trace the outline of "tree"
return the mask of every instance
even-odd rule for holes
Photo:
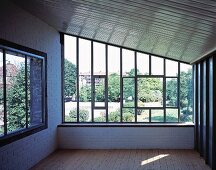
[[[173,106],[177,106],[177,83],[176,79],[172,79],[166,82],[167,83],[166,86],[166,99],[169,103],[166,105]]]
[[[114,73],[110,75],[109,74],[108,81],[108,101],[111,102],[119,102],[120,100],[120,76],[118,74]]]
[[[79,97],[80,102],[90,102],[91,100],[91,87],[87,85],[83,86],[82,86],[79,93],[80,96]]]
[[[181,72],[180,75],[180,105],[181,111],[180,120],[183,121],[192,121],[192,106],[193,102],[192,97],[193,94],[192,89],[193,91],[192,82],[192,69],[191,69],[186,72]]]
[[[77,82],[76,76],[77,78],[76,73],[77,75],[76,70],[76,66],[72,63],[66,59],[65,58],[64,65],[64,93],[65,97],[72,97],[76,92],[76,80]]]
[[[162,101],[163,88],[163,84],[159,78],[143,78],[138,80],[138,99],[143,102],[155,102]]]
[[[12,86],[8,88],[7,93],[7,103],[8,121],[8,130],[11,131],[21,128],[24,128],[26,124],[26,114],[25,95],[25,64],[21,65],[20,69],[17,73],[15,77],[13,77],[13,82]],[[28,92],[28,99],[30,99],[30,95]],[[30,103],[30,100],[27,102]]]

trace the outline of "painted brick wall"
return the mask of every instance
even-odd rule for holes
[[[48,78],[47,82],[48,92],[48,129],[44,130],[40,132],[17,141],[0,148],[0,169],[5,170],[9,169],[24,170],[29,168],[48,155],[56,149],[57,145],[57,124],[59,124],[61,119],[61,101],[60,92],[61,88],[60,80],[61,76],[60,57],[60,50],[59,33],[54,29],[42,21],[32,15],[26,11],[18,7],[9,1],[1,0],[0,5],[0,38],[17,43],[21,45],[45,52],[48,54]]]
[[[59,148],[68,149],[129,149],[151,149],[155,148],[160,149],[194,149],[194,127],[109,127],[58,127],[58,132]]]

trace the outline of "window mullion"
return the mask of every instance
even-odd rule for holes
[[[135,122],[137,122],[137,52],[133,52],[135,53],[135,82],[134,80],[135,86]]]
[[[177,101],[178,107],[178,122],[180,122],[180,62],[178,62],[178,82],[177,80],[178,84],[178,88],[177,86],[178,93],[177,91],[178,97],[177,95],[178,99],[178,103]]]
[[[76,96],[77,104],[77,120],[75,121],[79,122],[79,39],[80,38],[76,37],[76,49],[77,47],[76,52],[76,64],[77,68],[76,72],[78,73],[76,73],[77,79],[77,87],[76,88],[77,92]]]
[[[164,122],[166,122],[166,65],[165,58],[163,62],[164,67],[164,71],[163,84],[163,101],[164,115]]]
[[[7,97],[6,90],[6,52],[4,48],[3,51],[3,86],[4,96],[3,94],[4,98],[4,135],[7,135],[7,104],[6,95]]]
[[[120,48],[120,113],[121,119],[120,117],[120,122],[123,122],[123,118],[122,115],[123,117],[122,113],[123,101],[123,85],[122,70],[122,48]]]
[[[29,124],[28,119],[28,110],[29,112],[28,103],[28,79],[27,74],[28,70],[27,65],[27,57],[25,54],[25,103],[26,107],[25,105],[26,109],[26,113],[25,111],[26,117],[26,128],[28,128],[28,122]]]

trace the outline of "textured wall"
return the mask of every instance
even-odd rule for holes
[[[59,127],[58,132],[59,148],[82,149],[151,149],[155,148],[164,149],[194,149],[194,127]]]
[[[57,124],[59,124],[61,119],[61,98],[60,93],[61,88],[60,80],[61,76],[60,57],[60,50],[59,33],[51,27],[45,23],[12,3],[8,1],[0,1],[0,38],[17,43],[21,45],[45,52],[47,53],[48,57],[48,75],[47,79],[48,95],[48,129],[41,131],[40,132],[17,141],[0,148],[0,169],[16,169],[16,170],[20,169],[24,170],[32,166],[40,160],[45,157],[56,149],[57,145]]]

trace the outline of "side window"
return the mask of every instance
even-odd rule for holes
[[[46,71],[45,60],[46,54],[41,52],[36,51],[25,47],[21,47],[9,42],[7,44],[12,45],[8,47],[4,45],[0,51],[0,116],[0,139],[2,144],[7,144],[7,141],[12,141],[24,136],[27,134],[31,134],[41,130],[47,127],[46,112]],[[42,55],[38,55],[39,52]]]

